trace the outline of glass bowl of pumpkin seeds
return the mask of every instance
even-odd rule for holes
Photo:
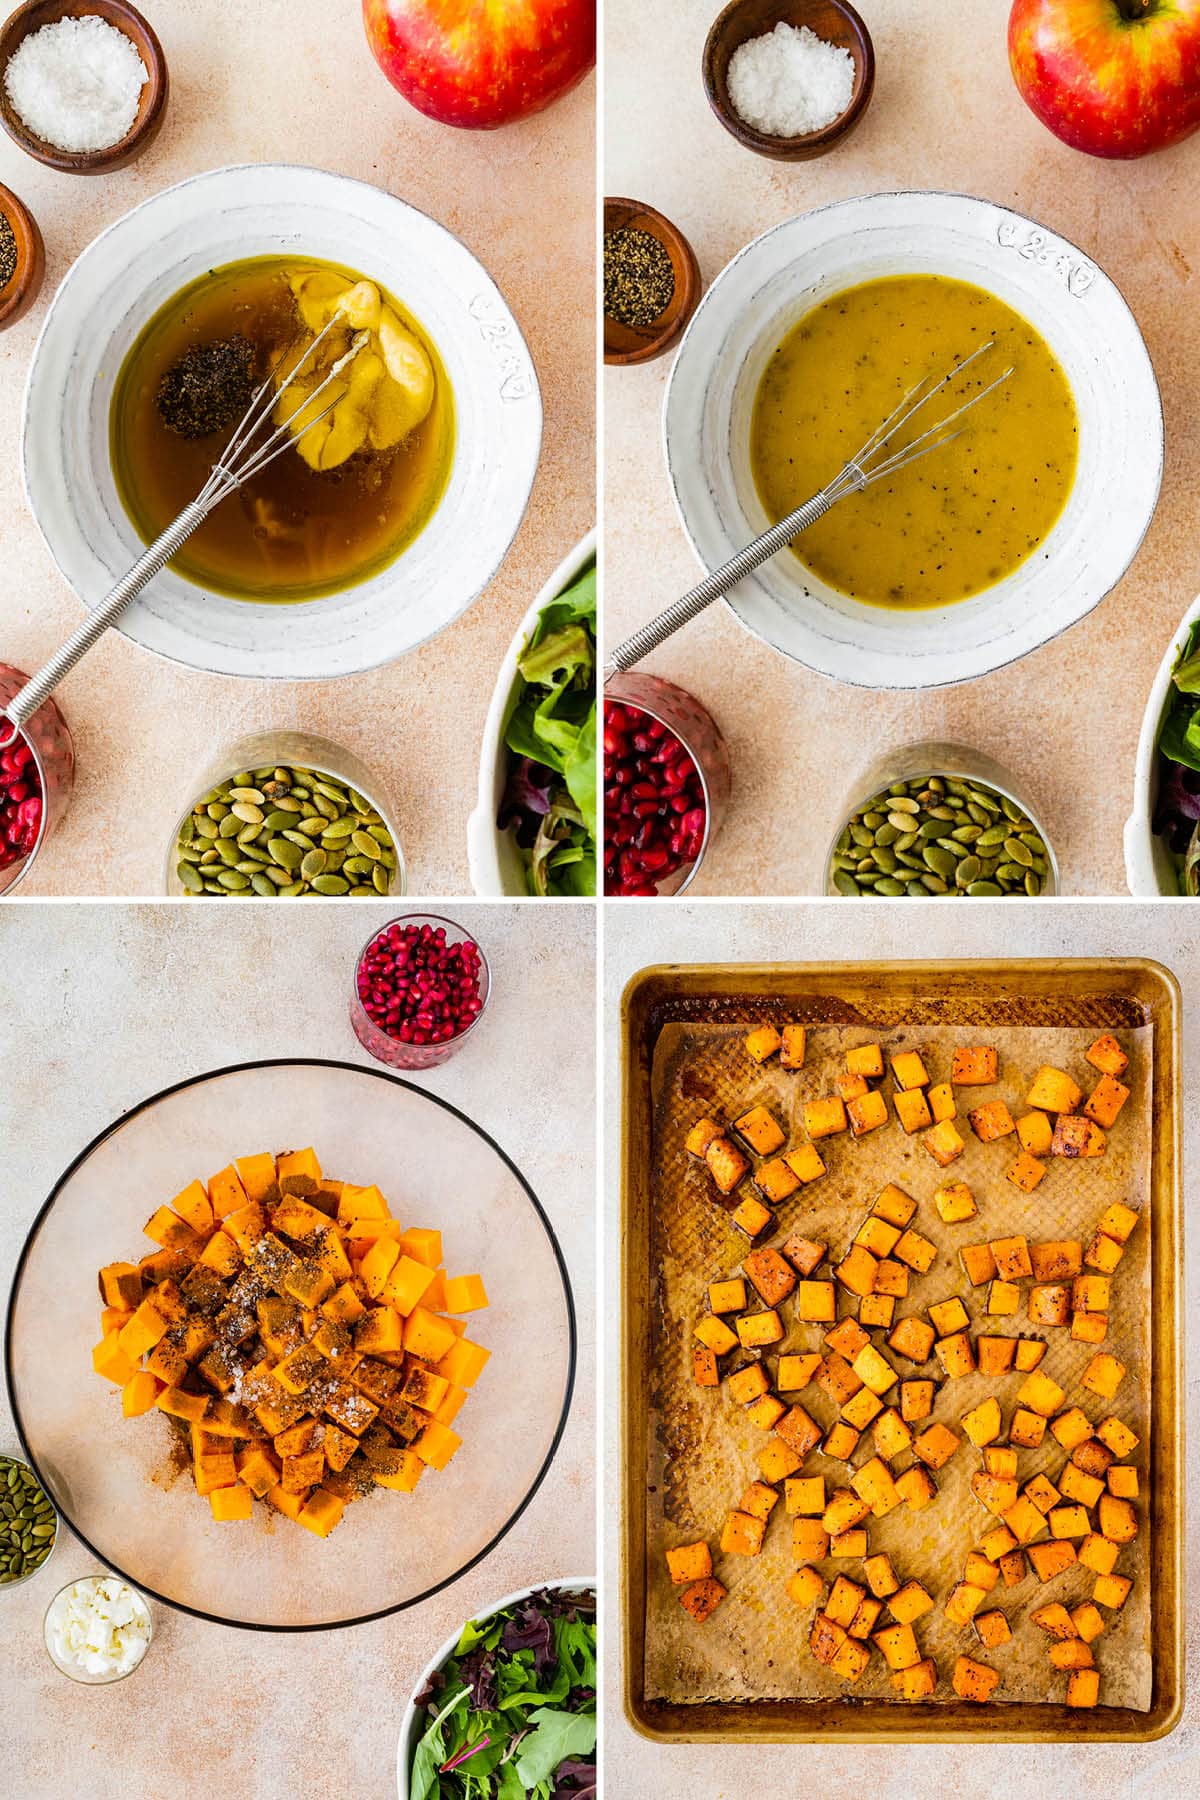
[[[403,854],[382,782],[349,751],[321,737],[301,731],[275,731],[241,739],[220,753],[192,786],[193,797],[176,822],[166,854],[165,889],[168,896],[195,898],[378,898],[405,894],[406,878]]]
[[[1052,845],[1033,811],[1017,793],[1012,776],[990,757],[969,747],[941,742],[922,742],[905,746],[879,759],[856,784],[827,857],[822,891],[831,896],[894,898],[1038,898],[1059,894],[1059,871]]]
[[[0,1453],[0,1587],[14,1587],[36,1575],[49,1559],[57,1542],[59,1521],[55,1509],[29,1464],[12,1453]]]

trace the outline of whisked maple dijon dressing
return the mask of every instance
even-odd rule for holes
[[[1040,548],[1062,512],[1075,478],[1079,423],[1070,385],[1056,356],[1034,327],[994,295],[966,282],[922,274],[878,279],[833,295],[804,316],[786,335],[767,364],[755,399],[750,436],[751,465],[758,493],[772,523],[781,519],[824,486],[923,376],[943,372],[990,340],[995,346],[912,421],[893,446],[900,448],[1012,366],[1013,374],[951,428],[959,437],[865,492],[850,494],[793,543],[793,552],[812,573],[853,598],[892,607],[928,607],[962,600],[1004,579]]]
[[[383,298],[429,356],[436,382],[429,414],[399,443],[381,451],[363,447],[333,469],[315,470],[297,451],[278,458],[215,510],[172,561],[172,568],[202,586],[237,598],[273,602],[310,600],[365,580],[392,561],[422,531],[445,491],[454,448],[454,409],[449,383],[435,347],[394,298]],[[111,460],[119,497],[139,533],[150,542],[201,489],[242,408],[213,432],[189,437],[170,427],[158,402],[163,377],[198,347],[249,340],[253,381],[262,381],[288,347],[305,336],[289,280],[308,271],[324,271],[356,283],[362,277],[316,260],[261,256],[212,270],[174,296],[146,325],[126,357],[116,383],[110,418]]]

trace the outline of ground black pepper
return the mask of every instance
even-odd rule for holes
[[[656,236],[643,230],[624,228],[606,234],[604,241],[604,314],[629,327],[646,327],[659,318],[673,297],[675,290],[674,270],[668,252]]]
[[[170,428],[185,438],[198,438],[233,426],[249,405],[253,387],[254,346],[244,335],[236,334],[228,340],[193,346],[163,375],[155,398],[161,417]]]
[[[6,287],[16,273],[18,261],[18,250],[16,237],[8,217],[0,209],[0,290]]]

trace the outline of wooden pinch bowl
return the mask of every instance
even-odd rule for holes
[[[731,0],[712,25],[703,51],[702,68],[705,91],[711,109],[725,129],[744,147],[775,160],[808,160],[825,154],[853,131],[867,108],[874,86],[875,54],[868,28],[848,0]],[[851,53],[855,67],[851,99],[844,112],[822,129],[792,137],[779,137],[761,132],[745,123],[735,111],[728,90],[728,67],[733,54],[743,43],[773,30],[780,22],[798,28],[806,26],[820,38]]]
[[[681,231],[652,206],[631,199],[607,197],[604,204],[604,235],[624,229],[648,232],[660,242],[670,256],[675,282],[673,296],[661,314],[648,326],[628,326],[604,314],[604,362],[611,366],[630,366],[647,362],[665,353],[679,338],[697,307],[701,291],[701,277],[695,253]]]
[[[168,68],[160,42],[152,27],[127,0],[26,0],[0,28],[0,122],[16,144],[39,162],[62,172],[86,175],[110,171],[129,163],[150,145],[161,127],[169,92]],[[10,58],[27,36],[66,17],[81,18],[94,15],[121,31],[136,47],[150,79],[143,84],[135,121],[126,135],[109,147],[93,151],[65,151],[30,131],[13,108],[2,76]]]
[[[17,261],[12,277],[0,290],[0,330],[16,322],[31,306],[41,287],[45,270],[44,244],[37,222],[22,201],[7,187],[0,183],[0,211],[7,219],[15,237]]]

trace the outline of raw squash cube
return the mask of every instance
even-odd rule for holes
[[[216,1522],[238,1522],[252,1517],[254,1497],[248,1486],[239,1485],[226,1485],[210,1490],[208,1495],[212,1517]]]
[[[817,1140],[841,1133],[847,1129],[848,1121],[844,1102],[839,1095],[805,1101],[803,1108],[804,1127],[810,1139]]]
[[[826,1173],[826,1167],[819,1153],[813,1144],[806,1143],[785,1154],[784,1160],[801,1183],[807,1185],[817,1180]]]
[[[959,1181],[945,1184],[935,1191],[934,1204],[943,1222],[947,1224],[961,1223],[976,1216],[978,1209],[972,1191],[966,1183]]]
[[[99,1273],[100,1294],[106,1306],[113,1309],[131,1311],[139,1305],[143,1296],[142,1273],[136,1265],[124,1262],[116,1262],[103,1267]]]
[[[773,1221],[769,1208],[753,1196],[746,1196],[730,1214],[730,1221],[739,1227],[749,1238],[753,1239],[761,1234]]]
[[[1069,1115],[1074,1113],[1083,1097],[1082,1090],[1068,1074],[1050,1065],[1043,1065],[1037,1072],[1026,1098],[1026,1105],[1052,1114]]]
[[[936,1259],[936,1246],[917,1232],[910,1229],[905,1231],[895,1247],[894,1255],[897,1259],[918,1273],[926,1273]]]
[[[408,1367],[400,1392],[402,1399],[425,1412],[436,1413],[449,1390],[450,1384],[446,1378],[417,1362],[411,1362]]]
[[[956,1102],[953,1089],[949,1082],[933,1084],[928,1091],[927,1097],[934,1124],[954,1119],[957,1113]]]
[[[709,1618],[726,1595],[727,1589],[715,1578],[709,1578],[689,1584],[679,1595],[681,1604],[695,1622],[702,1624]]]
[[[903,1129],[909,1136],[934,1124],[933,1117],[924,1092],[921,1088],[898,1089],[892,1097],[898,1119]]]
[[[243,1482],[256,1498],[265,1498],[280,1481],[280,1469],[273,1456],[262,1445],[250,1445],[235,1457],[238,1479]]]
[[[382,1293],[391,1271],[401,1254],[399,1244],[393,1237],[382,1237],[376,1240],[362,1260],[360,1277],[368,1295],[377,1299]]]
[[[1124,1053],[1116,1039],[1110,1034],[1101,1034],[1089,1048],[1085,1054],[1086,1060],[1103,1073],[1115,1076],[1120,1076],[1128,1065],[1128,1056]]]
[[[797,1070],[803,1067],[806,1053],[806,1027],[798,1024],[787,1024],[782,1027],[782,1043],[780,1057],[781,1067],[791,1070]]]
[[[766,1200],[773,1205],[778,1205],[791,1196],[801,1185],[799,1178],[785,1159],[777,1156],[770,1159],[762,1164],[754,1177],[755,1183]]]
[[[887,1103],[882,1093],[877,1090],[870,1090],[848,1102],[847,1108],[852,1134],[859,1137],[886,1124],[888,1117]]]
[[[990,1085],[998,1080],[998,1051],[993,1047],[979,1047],[960,1048],[953,1050],[951,1066],[951,1082],[956,1085]]]
[[[929,1086],[930,1079],[921,1056],[916,1051],[906,1051],[895,1055],[891,1058],[893,1078],[898,1089],[907,1090]]]
[[[753,1107],[734,1121],[734,1129],[759,1156],[770,1156],[785,1143],[785,1134],[768,1109],[761,1104]]]
[[[852,1244],[846,1255],[835,1269],[836,1279],[852,1293],[860,1297],[873,1293],[878,1262],[876,1258],[860,1244]]]
[[[302,1150],[285,1152],[278,1156],[276,1161],[277,1179],[282,1194],[309,1197],[320,1188],[322,1177],[320,1165],[313,1149],[309,1147]]]
[[[718,1190],[724,1194],[732,1193],[744,1177],[750,1167],[748,1157],[728,1138],[720,1135],[710,1143],[705,1152],[705,1161]]]
[[[847,1070],[871,1080],[882,1078],[884,1071],[884,1063],[882,1047],[877,1043],[869,1043],[852,1048],[847,1052],[845,1060]]]
[[[140,1304],[127,1324],[120,1328],[117,1341],[124,1353],[134,1364],[165,1335],[169,1328],[169,1322],[154,1301],[158,1290],[154,1290]]]
[[[917,1202],[895,1184],[889,1184],[880,1191],[872,1208],[873,1213],[901,1230],[908,1226],[917,1210]]]
[[[1024,1151],[1033,1157],[1047,1157],[1050,1153],[1053,1127],[1047,1114],[1037,1109],[1024,1115],[1016,1121],[1017,1135]]]
[[[972,1286],[979,1286],[994,1279],[996,1275],[996,1264],[989,1245],[981,1244],[962,1247],[959,1251],[959,1257],[965,1273]]]
[[[213,1229],[214,1217],[208,1194],[203,1184],[198,1180],[194,1180],[170,1202],[173,1209],[196,1234],[206,1235]]]
[[[930,1380],[920,1379],[902,1381],[900,1385],[900,1409],[902,1417],[907,1423],[918,1423],[929,1416],[933,1407],[934,1383]]]
[[[322,1303],[321,1310],[325,1317],[335,1322],[349,1325],[356,1322],[366,1310],[357,1292],[350,1283],[346,1282],[341,1286]]]
[[[768,1248],[751,1251],[743,1260],[742,1267],[765,1306],[773,1308],[789,1296],[797,1285],[797,1277],[793,1268],[778,1251]]]
[[[300,1454],[282,1457],[281,1484],[286,1491],[293,1493],[305,1493],[320,1482],[325,1472],[325,1460],[323,1448],[317,1447]]]
[[[409,1354],[433,1364],[440,1364],[460,1341],[444,1319],[417,1306],[405,1321],[403,1331],[403,1348]],[[459,1379],[448,1369],[439,1369],[448,1379],[455,1380],[456,1385],[469,1385]],[[394,1348],[399,1347],[389,1344],[375,1348]],[[362,1347],[356,1334],[356,1342]]]
[[[768,1024],[753,1029],[744,1039],[745,1047],[755,1063],[762,1064],[779,1051],[783,1041],[781,1036],[774,1026]]]
[[[245,1207],[249,1198],[235,1167],[231,1164],[210,1177],[208,1183],[208,1196],[214,1217],[219,1220]]]
[[[964,1153],[965,1144],[953,1121],[947,1120],[935,1125],[923,1138],[922,1142],[929,1153],[940,1166],[946,1167]]]
[[[1023,1192],[1033,1192],[1046,1174],[1045,1164],[1023,1151],[1006,1172],[1006,1178]]]
[[[462,1439],[450,1429],[434,1419],[429,1419],[410,1447],[425,1464],[439,1470],[444,1469],[461,1445]]]
[[[1131,1090],[1106,1073],[1096,1085],[1084,1106],[1083,1110],[1087,1117],[1106,1129],[1111,1128],[1129,1097]]]
[[[765,1529],[765,1522],[757,1517],[734,1510],[727,1515],[722,1531],[720,1545],[722,1553],[750,1556],[757,1556],[761,1551]]]
[[[198,1423],[207,1413],[210,1403],[209,1396],[188,1392],[176,1387],[168,1387],[160,1393],[156,1401],[157,1408],[171,1416],[180,1418],[189,1423]]]
[[[338,1223],[347,1228],[354,1222],[370,1218],[384,1220],[390,1216],[390,1209],[386,1200],[377,1186],[373,1184],[365,1187],[343,1182],[337,1212]]]
[[[146,1358],[146,1371],[166,1385],[178,1385],[184,1380],[188,1367],[188,1359],[181,1345],[164,1336]]]
[[[211,1268],[220,1276],[228,1278],[234,1274],[241,1261],[241,1251],[234,1241],[225,1231],[217,1230],[210,1238],[199,1258],[199,1264]]]
[[[897,1623],[910,1626],[918,1619],[933,1609],[934,1601],[922,1584],[915,1580],[911,1580],[890,1595],[889,1609]]]
[[[297,1522],[319,1537],[327,1538],[341,1519],[344,1509],[343,1501],[325,1488],[319,1486],[308,1498],[297,1516]]]
[[[746,1283],[740,1278],[731,1278],[709,1284],[708,1299],[710,1310],[713,1314],[723,1314],[742,1310],[746,1304]]]
[[[785,1584],[785,1592],[794,1603],[801,1607],[808,1607],[821,1599],[825,1591],[825,1581],[818,1571],[810,1566],[805,1566],[792,1575]]]
[[[189,1243],[194,1235],[189,1226],[167,1206],[160,1206],[144,1227],[144,1233],[154,1242],[168,1249]]]
[[[995,1099],[969,1112],[969,1121],[974,1132],[981,1142],[992,1142],[1014,1133],[1016,1126],[1005,1100]]]
[[[1110,1354],[1101,1352],[1092,1358],[1080,1378],[1080,1385],[1104,1399],[1109,1400],[1113,1399],[1126,1373],[1126,1366]]]
[[[836,1289],[833,1282],[800,1280],[795,1290],[795,1315],[798,1321],[814,1323],[835,1322],[837,1315]]]
[[[141,1416],[155,1406],[161,1385],[151,1372],[136,1370],[122,1388],[122,1413],[125,1418]]]
[[[325,1422],[322,1446],[328,1467],[334,1471],[339,1473],[347,1466],[359,1447],[359,1442],[351,1433],[330,1422]]]
[[[277,1365],[272,1372],[274,1379],[289,1393],[295,1395],[303,1394],[321,1370],[324,1360],[319,1352],[310,1345],[301,1345]]]
[[[784,1328],[778,1313],[771,1308],[760,1312],[741,1316],[736,1321],[737,1335],[744,1349],[761,1348],[779,1341],[784,1335]],[[406,1337],[405,1348],[409,1348]]]
[[[789,1478],[785,1484],[785,1510],[789,1516],[804,1516],[819,1517],[823,1514],[826,1502],[824,1477],[819,1476],[799,1476]]]

